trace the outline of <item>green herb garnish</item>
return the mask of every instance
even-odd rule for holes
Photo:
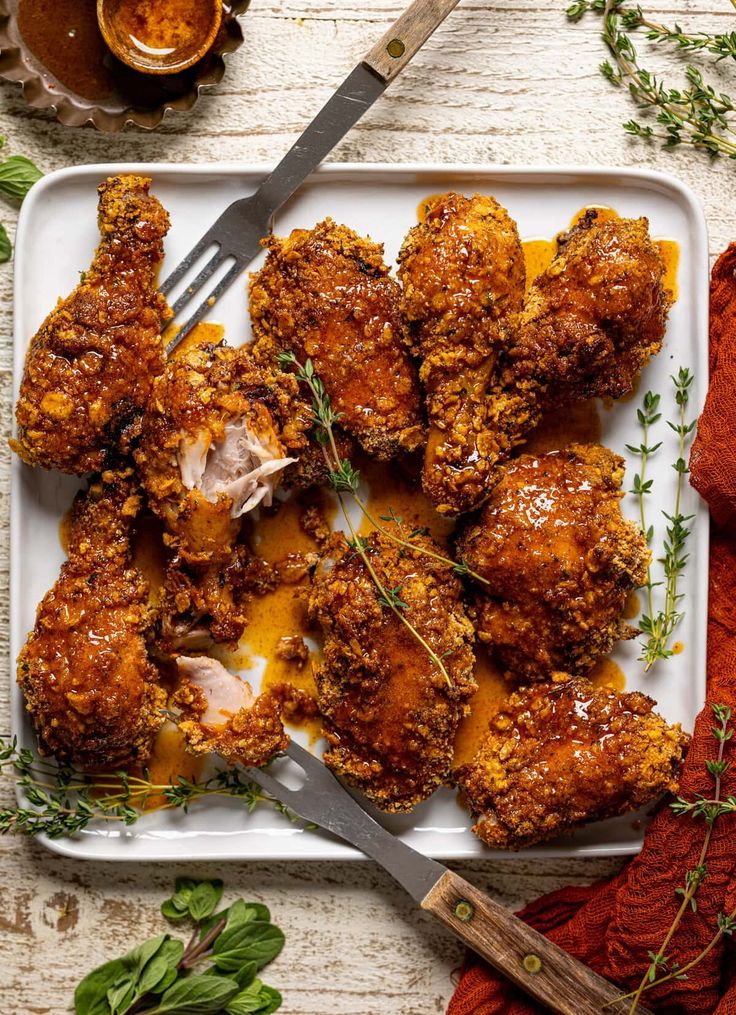
[[[672,513],[661,511],[667,522],[662,555],[656,561],[662,565],[663,581],[654,581],[651,562],[647,568],[647,610],[640,619],[640,628],[646,638],[639,659],[645,663],[645,671],[650,670],[656,661],[672,657],[671,637],[685,614],[680,608],[683,594],[678,591],[679,578],[687,564],[686,544],[691,530],[686,526],[693,516],[681,514],[681,502],[684,479],[689,473],[685,456],[686,445],[694,430],[696,422],[686,422],[686,413],[693,376],[689,370],[681,367],[676,376],[672,376],[678,410],[676,422],[668,421],[668,425],[678,436],[677,457],[672,466],[677,475],[674,509]],[[641,470],[635,475],[631,492],[638,498],[641,529],[645,535],[648,547],[653,543],[654,528],[645,523],[645,499],[651,494],[653,479],[646,479],[646,468],[650,457],[662,447],[662,442],[649,446],[649,430],[662,418],[659,411],[660,397],[648,390],[636,415],[643,430],[643,442],[638,446],[627,445],[627,450],[641,457]],[[655,613],[653,589],[664,585],[664,607]]]
[[[625,0],[575,0],[567,9],[568,19],[576,21],[589,12],[603,17],[602,39],[611,57],[600,65],[601,74],[614,86],[627,88],[637,107],[649,116],[649,121],[630,120],[622,126],[628,134],[649,141],[659,141],[666,148],[688,145],[714,156],[722,155],[736,159],[736,135],[732,115],[736,109],[733,99],[706,82],[700,69],[690,63],[685,70],[686,82],[684,88],[672,88],[641,65],[631,36],[640,28],[645,29],[647,39],[656,44],[673,45],[679,52],[714,55],[717,61],[736,57],[736,33],[716,35],[684,32],[678,24],[668,26],[649,19],[640,7],[625,6]]]
[[[162,914],[169,920],[188,920],[193,928],[188,944],[165,933],[148,940],[120,958],[108,962],[89,973],[78,985],[74,995],[75,1015],[246,1015],[268,1015],[280,1008],[282,999],[278,991],[262,983],[256,973],[279,954],[284,944],[283,932],[270,922],[270,913],[265,906],[240,899],[224,910],[215,913],[222,894],[222,881],[197,881],[180,877],[176,882],[174,894],[161,906]]]
[[[71,767],[36,757],[32,751],[18,746],[17,740],[0,739],[0,773],[10,776],[25,797],[23,803],[0,809],[0,834],[21,833],[33,836],[43,834],[54,839],[80,832],[95,820],[118,821],[126,825],[133,825],[144,812],[179,808],[186,812],[193,801],[210,796],[227,796],[242,799],[249,814],[261,803],[266,803],[292,821],[298,820],[290,810],[244,777],[243,772],[236,768],[216,769],[212,775],[201,781],[179,777],[175,783],[159,784],[151,782],[146,772],[141,776],[131,775],[122,771],[107,773],[80,772]]]
[[[398,589],[389,590],[383,585],[368,555],[366,541],[356,531],[349,516],[343,495],[349,494],[373,529],[402,547],[430,557],[442,563],[455,573],[471,576],[483,584],[488,584],[487,580],[466,567],[412,540],[420,532],[413,530],[405,539],[402,533],[402,520],[391,507],[382,520],[394,522],[398,532],[386,529],[374,518],[359,494],[360,472],[339,455],[333,427],[339,420],[339,415],[333,409],[320,377],[315,373],[311,358],[301,365],[293,352],[281,352],[277,358],[284,369],[293,368],[297,379],[307,387],[311,395],[315,439],[322,449],[328,473],[328,482],[335,492],[350,535],[347,543],[361,558],[377,590],[379,604],[391,610],[408,629],[425,650],[450,687],[452,682],[444,663],[410,622],[408,605],[400,598]]]

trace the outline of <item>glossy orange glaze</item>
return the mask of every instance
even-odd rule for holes
[[[454,528],[453,521],[437,513],[431,502],[422,491],[417,470],[411,470],[404,464],[378,462],[366,458],[360,462],[360,471],[369,488],[369,497],[366,505],[372,518],[381,526],[387,525],[380,516],[389,516],[391,510],[402,519],[402,527],[407,534],[415,528],[429,528],[431,535],[442,546],[447,546],[450,535]],[[358,530],[361,534],[368,535],[372,529],[370,522],[364,517]]]
[[[602,429],[596,399],[590,399],[572,405],[566,409],[564,413],[557,411],[545,415],[537,426],[530,433],[524,444],[520,449],[523,453],[534,453],[539,454],[563,448],[572,444],[601,443]]]
[[[641,611],[641,602],[637,591],[632,591],[626,601],[626,602],[623,614],[624,619],[630,620],[638,617]]]
[[[215,18],[214,5],[204,0],[118,0],[110,5],[108,18],[120,36],[128,40],[131,52],[138,51],[148,64],[152,58],[160,58],[166,62],[176,62],[175,55],[182,50],[188,51],[207,39]]]
[[[470,713],[461,720],[455,737],[453,767],[457,767],[472,760],[488,732],[488,725],[491,717],[497,713],[501,704],[513,689],[504,680],[499,669],[493,664],[483,646],[476,643],[476,662],[474,676],[479,688],[469,702]]]
[[[87,99],[100,100],[112,95],[115,85],[113,76],[105,61],[109,52],[99,29],[96,14],[96,0],[18,0],[18,26],[23,39],[33,54],[63,85]]]
[[[149,585],[149,599],[153,606],[158,603],[160,590],[163,585],[167,560],[167,554],[163,541],[164,527],[162,522],[152,515],[147,514],[138,519],[133,542],[133,562]]]
[[[445,192],[440,192],[426,196],[418,203],[416,211],[418,222],[422,223],[426,221],[427,216],[433,204],[445,196]]]
[[[595,210],[597,214],[596,221],[600,223],[611,220],[619,219],[622,216],[613,208],[608,206],[592,204],[584,206],[577,211],[572,217],[570,221],[570,227],[574,227],[584,216],[589,210]]]
[[[607,687],[620,691],[624,689],[626,685],[626,678],[624,672],[615,661],[609,658],[605,658],[598,661],[593,668],[586,676],[596,687]]]
[[[680,253],[680,246],[678,242],[674,240],[663,239],[655,240],[655,245],[658,249],[665,265],[665,274],[664,281],[665,287],[671,291],[675,300],[678,298],[678,272]]]
[[[205,758],[194,755],[187,751],[184,738],[179,729],[171,723],[166,723],[159,732],[155,740],[152,754],[147,763],[148,775],[151,782],[157,785],[164,785],[172,783],[180,776],[189,780],[198,779],[202,772]],[[165,801],[163,795],[155,794],[148,798],[145,810],[161,806]]]
[[[263,689],[288,683],[316,698],[316,687],[312,668],[320,656],[312,650],[304,666],[298,666],[295,661],[278,657],[277,648],[281,638],[301,637],[314,639],[316,633],[310,627],[306,610],[306,596],[310,580],[306,575],[294,583],[285,582],[269,593],[252,598],[248,608],[248,624],[236,652],[215,652],[224,665],[246,670],[258,659],[266,660],[262,680]],[[254,552],[271,563],[282,562],[291,555],[296,567],[297,555],[315,553],[318,544],[303,530],[300,521],[304,508],[293,495],[272,515],[264,514],[253,527],[251,537]],[[317,739],[322,731],[319,719],[307,719],[300,723],[309,733],[311,738]],[[329,514],[325,498],[325,513]]]
[[[528,289],[540,273],[548,267],[557,251],[557,244],[555,240],[543,239],[530,239],[522,241],[526,268],[526,288]]]

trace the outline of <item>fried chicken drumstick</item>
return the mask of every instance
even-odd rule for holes
[[[247,586],[248,552],[239,539],[242,516],[261,504],[268,507],[287,467],[294,464],[307,442],[306,430],[310,424],[309,407],[299,398],[297,381],[293,376],[256,364],[248,347],[238,349],[215,343],[191,346],[167,363],[164,372],[157,378],[141,425],[142,435],[134,456],[151,509],[165,522],[168,542],[177,555],[169,569],[167,587],[172,596],[161,612],[179,617],[171,626],[177,631],[185,616],[192,627],[208,616],[211,636],[217,641],[237,641],[246,625],[241,603]]]
[[[664,288],[665,264],[649,235],[647,218],[598,221],[595,209],[590,209],[567,234],[558,237],[559,251],[549,267],[536,278],[527,296],[514,345],[508,350],[507,363],[490,409],[498,439],[516,444],[540,418],[541,414],[592,397],[619,398],[631,392],[638,373],[661,348],[673,295]]]
[[[323,717],[328,748],[323,759],[328,766],[385,811],[408,811],[430,795],[449,774],[455,730],[476,687],[473,678],[473,633],[462,604],[460,583],[450,570],[425,554],[403,550],[386,537],[374,532],[367,539],[367,554],[384,587],[395,591],[405,606],[404,614],[444,663],[451,686],[420,643],[395,614],[379,601],[379,594],[361,557],[346,546],[329,571],[315,580],[309,603],[310,615],[321,624],[325,637],[323,662],[316,674],[319,707]],[[428,537],[415,537],[418,547],[438,549]]]
[[[620,504],[624,459],[598,445],[573,445],[567,449],[539,455],[521,455],[498,470],[501,477],[477,519],[469,523],[458,539],[457,556],[489,582],[477,590],[471,614],[480,638],[511,677],[526,680],[546,680],[554,670],[577,675],[588,671],[597,659],[608,653],[617,639],[631,637],[637,633],[622,620],[625,602],[630,592],[645,582],[649,551],[639,526],[621,517]]]
[[[146,760],[155,734],[163,722],[166,694],[158,685],[159,673],[148,657],[147,638],[149,623],[147,585],[131,563],[131,530],[140,505],[136,485],[128,475],[106,474],[92,482],[87,493],[77,495],[73,508],[68,557],[55,584],[38,607],[35,627],[19,656],[16,674],[43,749],[64,761],[89,766],[125,765]]]
[[[164,370],[164,351],[159,332],[169,313],[165,300],[156,289],[156,273],[163,256],[163,239],[169,228],[169,217],[157,199],[149,193],[150,180],[136,176],[111,177],[99,187],[99,224],[101,240],[92,263],[75,290],[50,313],[29,345],[16,411],[18,438],[10,444],[26,463],[80,475],[105,468],[117,449],[127,451],[156,376]]]
[[[421,359],[420,377],[425,391],[430,431],[423,472],[423,487],[440,513],[456,514],[470,510],[483,501],[495,463],[511,446],[502,433],[488,425],[489,393],[497,378],[499,352],[510,346],[515,319],[521,310],[525,284],[524,256],[515,222],[493,198],[476,194],[471,199],[452,192],[431,200],[425,221],[410,229],[399,254],[399,276],[403,286],[403,312],[408,322],[414,351]]]
[[[173,705],[180,710],[178,724],[191,751],[196,754],[217,753],[229,763],[250,766],[263,766],[276,754],[284,751],[289,743],[283,728],[278,698],[266,692],[256,697],[248,683],[230,672],[219,661],[203,656],[179,656],[177,664],[182,683],[173,698]]]
[[[605,688],[596,688],[583,678],[560,684],[538,684],[513,694],[491,720],[489,732],[473,761],[455,772],[456,783],[464,791],[477,821],[473,830],[489,846],[502,849],[517,849],[563,835],[582,823],[608,818],[634,810],[665,792],[677,790],[678,770],[689,739],[678,724],[671,726],[653,711],[654,701],[640,692],[621,693]]]
[[[359,441],[368,453],[387,460],[402,451],[414,451],[424,439],[417,376],[406,346],[400,310],[400,291],[383,260],[383,247],[326,218],[311,230],[296,229],[286,238],[271,237],[267,243],[269,253],[264,267],[251,277],[250,307],[258,359],[275,366],[279,352],[292,351],[302,363],[310,357],[334,408],[341,415],[340,426]]]

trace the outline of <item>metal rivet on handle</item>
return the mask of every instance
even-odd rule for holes
[[[542,968],[542,960],[536,954],[530,953],[523,957],[523,965],[526,971],[531,974],[536,974],[540,972]]]
[[[399,39],[396,38],[389,41],[386,48],[389,56],[396,59],[400,58],[405,53],[405,44]]]
[[[455,905],[453,911],[454,915],[462,922],[468,922],[474,917],[474,907],[468,900],[460,899]]]

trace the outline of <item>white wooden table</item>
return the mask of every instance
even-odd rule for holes
[[[25,1015],[70,1012],[73,987],[86,970],[161,929],[158,907],[177,873],[224,877],[228,892],[266,901],[287,936],[287,947],[266,978],[284,992],[287,1015],[421,1015],[444,1011],[463,949],[411,903],[374,864],[262,863],[120,866],[63,861],[28,840],[0,839],[0,942],[3,1012]],[[610,88],[596,71],[603,56],[596,19],[570,26],[564,16],[564,0],[464,0],[415,62],[334,153],[335,160],[614,164],[651,166],[676,172],[697,191],[705,204],[714,256],[736,235],[736,165],[683,150],[670,153],[627,140],[619,125],[635,113],[625,91]],[[31,112],[12,86],[3,87],[0,132],[7,136],[7,152],[28,154],[46,171],[81,162],[221,160],[274,163],[350,68],[400,11],[398,0],[322,0],[313,4],[255,0],[244,20],[246,43],[230,60],[225,80],[189,114],[174,116],[152,135],[129,129],[117,137],[64,128],[47,115]],[[584,883],[617,871],[618,860],[531,861],[518,858],[503,862],[479,862],[459,869],[512,908],[567,882]],[[11,265],[0,266],[2,444],[0,474],[0,729],[6,729],[10,670],[7,645],[8,455],[6,440],[11,418]],[[678,4],[646,8],[666,21],[696,22],[701,29],[732,31],[735,13],[727,0],[687,0]],[[684,63],[657,51],[648,62],[676,77]],[[14,209],[1,207],[2,220],[14,231]],[[736,90],[736,67],[720,73]]]

